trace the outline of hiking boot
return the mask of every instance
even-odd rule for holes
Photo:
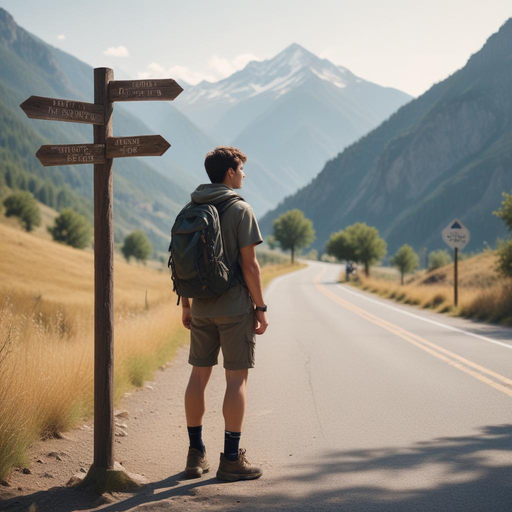
[[[247,480],[256,479],[262,476],[262,470],[259,468],[251,465],[247,459],[245,449],[239,449],[239,456],[237,460],[233,461],[227,460],[222,452],[220,455],[220,464],[216,475],[219,480],[230,481]]]
[[[187,464],[185,470],[185,478],[189,479],[201,477],[203,473],[209,472],[210,467],[206,455],[206,450],[204,454],[199,450],[194,448],[189,448],[187,459]]]

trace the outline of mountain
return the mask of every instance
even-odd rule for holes
[[[298,44],[293,44],[270,60],[251,62],[242,70],[216,83],[203,82],[184,91],[175,106],[204,131],[212,134],[213,139],[240,147],[248,156],[244,194],[258,213],[273,207],[282,199],[310,181],[328,160],[382,122],[400,107],[411,100],[410,96],[395,89],[382,87],[359,78],[343,67],[319,58]]]
[[[92,220],[92,189],[93,175],[92,166],[85,165],[43,168],[34,155],[41,144],[92,143],[92,127],[81,124],[34,120],[28,119],[18,106],[29,96],[36,95],[93,102],[93,69],[75,58],[47,44],[18,26],[8,12],[0,8],[0,185],[31,190],[43,202],[53,207],[73,206]],[[172,157],[180,152],[172,148],[167,152],[165,163],[159,162],[157,158],[116,159],[114,175],[114,208],[116,241],[120,241],[128,231],[139,228],[147,233],[156,251],[166,251],[170,228],[174,217],[188,197],[189,190],[180,183],[180,176],[190,174],[189,166],[175,163]],[[115,104],[114,133],[118,136],[155,133],[124,105]],[[176,111],[177,123],[192,124]],[[191,127],[187,133],[191,142],[197,135]],[[162,172],[156,172],[154,166]]]
[[[505,235],[504,224],[491,213],[500,206],[502,192],[512,190],[512,35],[512,19],[509,19],[461,69],[400,109],[381,125],[328,162],[318,176],[309,184],[285,200],[260,221],[265,234],[271,231],[272,220],[290,208],[299,208],[313,221],[317,232],[316,249],[323,250],[329,235],[359,220],[376,226],[387,241],[390,255],[403,243],[430,249],[442,247],[441,230],[455,217],[460,218],[472,232],[469,250],[479,249]]]

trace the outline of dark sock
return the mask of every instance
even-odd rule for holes
[[[202,426],[197,426],[195,427],[187,427],[190,443],[189,448],[194,448],[200,451],[204,454],[205,452],[205,446],[202,440]]]
[[[231,461],[237,461],[239,454],[239,445],[241,436],[241,432],[235,432],[225,431],[224,454],[225,458]]]

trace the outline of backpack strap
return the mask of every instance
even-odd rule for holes
[[[233,196],[222,202],[217,205],[215,205],[219,213],[219,216],[221,216],[234,204],[239,201],[244,200],[241,196],[237,195]]]

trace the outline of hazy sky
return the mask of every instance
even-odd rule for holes
[[[420,94],[461,67],[512,14],[512,0],[433,0],[421,2],[410,0],[370,0],[366,1],[324,0],[188,0],[179,2],[168,0],[0,0],[0,5],[13,15],[17,23],[45,41],[71,54],[94,67],[108,66],[131,77],[170,77],[195,83],[201,79],[218,80],[240,68],[252,58],[269,59],[295,41],[314,53],[347,68],[360,77],[385,86],[395,87],[415,96]]]

